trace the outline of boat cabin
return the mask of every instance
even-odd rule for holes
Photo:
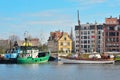
[[[39,52],[38,55],[38,57],[45,57],[46,56],[51,54],[48,52]]]

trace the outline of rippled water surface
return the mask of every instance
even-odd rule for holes
[[[0,80],[120,80],[120,65],[108,64],[58,64],[55,62],[51,62],[53,63],[39,64],[23,64],[25,65],[21,64],[0,64]]]

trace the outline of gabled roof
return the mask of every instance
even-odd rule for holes
[[[73,40],[71,39],[67,32],[63,32],[62,36],[58,39],[60,40],[64,35],[68,35],[66,36],[69,37],[69,39]]]

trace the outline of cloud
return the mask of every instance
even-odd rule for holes
[[[70,26],[74,23],[73,19],[74,20],[73,18],[75,17],[72,17],[69,13],[65,13],[65,11],[63,10],[48,10],[46,11],[38,12],[22,14],[22,17],[25,17],[26,19],[24,23],[28,25],[33,25],[31,26],[36,25],[38,25],[51,26],[51,25],[56,26],[67,26],[65,27]]]
[[[83,5],[94,4],[103,3],[107,1],[108,0],[68,0],[74,2],[79,2],[79,4]]]
[[[73,20],[64,20],[60,19],[62,20],[58,19],[59,20],[48,20],[40,21],[42,20],[34,21],[30,21],[26,24],[33,25],[31,26],[36,25],[50,26],[54,26],[54,27],[58,26],[62,26],[66,27],[70,26],[74,24],[75,23],[71,21]]]
[[[103,3],[107,1],[105,0],[88,0],[90,1],[86,1],[86,2],[94,4],[97,3]]]
[[[58,10],[48,10],[39,12],[30,13],[26,13],[22,14],[22,16],[29,17],[50,17],[54,15],[55,14],[61,12]]]
[[[15,18],[9,17],[3,17],[5,18],[1,18],[0,20],[9,21],[17,20]]]
[[[2,17],[4,18],[0,19],[0,22],[1,26],[6,26],[20,29],[25,27],[28,26],[35,26],[37,25],[42,26],[40,25],[48,26],[52,26],[50,25],[55,26],[70,26],[74,25],[74,16],[70,16],[72,15],[68,13],[70,12],[64,13],[67,11],[63,9],[64,10],[49,10],[38,12],[29,13],[19,14],[15,15],[15,19],[14,17]]]
[[[26,31],[30,32],[34,37],[35,35],[38,36],[37,34],[38,34],[42,31],[41,30],[47,35],[45,40],[47,40],[48,36],[50,31],[59,30],[59,29],[61,30],[68,31],[71,26],[74,26],[74,17],[71,16],[71,13],[70,15],[68,11],[66,14],[66,9],[62,9],[64,10],[48,10],[39,12],[38,10],[38,12],[34,12],[28,13],[17,14],[12,17],[8,16],[9,17],[3,16],[0,20],[0,26],[5,28],[0,28],[0,29],[4,30],[1,32],[8,32],[8,34],[5,34],[7,35],[3,37],[6,38],[4,37],[8,38],[9,34],[10,33],[12,32],[14,34],[20,35],[20,37],[24,35],[22,34]],[[34,33],[35,31],[36,33]]]
[[[112,0],[114,1],[110,1],[108,5],[110,5],[108,6],[112,8],[119,7],[120,5],[120,0]]]

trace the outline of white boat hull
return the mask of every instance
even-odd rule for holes
[[[72,59],[74,60],[70,59],[61,58],[59,62],[59,63],[68,64],[113,64],[114,62],[114,60],[76,60]]]

